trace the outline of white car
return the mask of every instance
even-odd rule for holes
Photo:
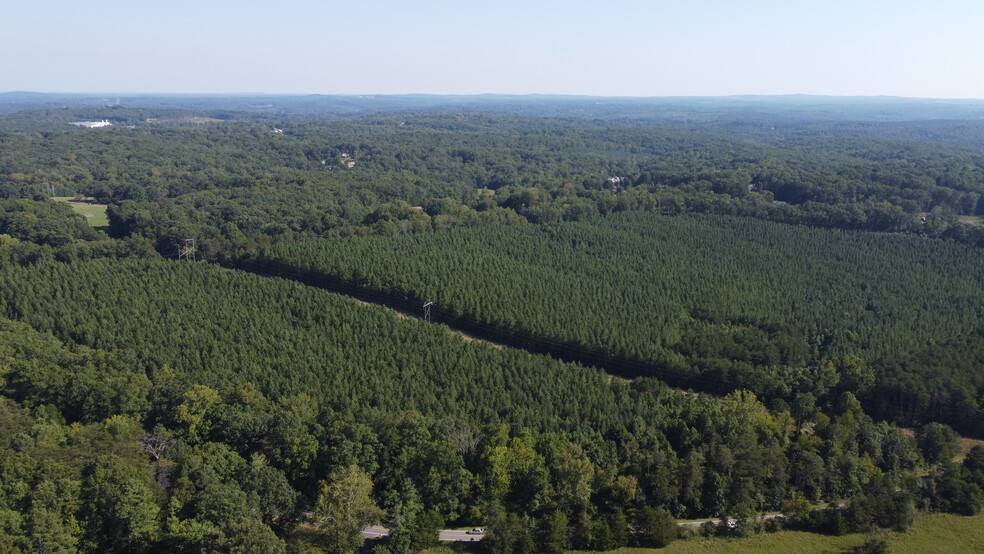
[[[465,532],[467,533],[465,534],[474,535],[484,535],[485,531],[481,528],[474,528]]]

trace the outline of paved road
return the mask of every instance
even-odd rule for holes
[[[484,538],[484,534],[470,534],[466,531],[462,530],[441,530],[439,533],[439,540],[447,542],[467,542],[480,541]],[[376,539],[386,537],[391,533],[391,529],[385,527],[380,525],[368,526],[362,531],[362,535],[368,539]],[[698,527],[709,521],[716,525],[721,525],[723,520],[715,518],[708,520],[681,522],[677,524],[682,527],[688,526],[693,527]],[[782,518],[784,514],[770,514],[757,517],[758,521],[764,521],[776,518]],[[737,520],[733,518],[728,518],[727,523],[728,527],[733,527],[737,524]]]
[[[708,520],[691,521],[685,522],[679,522],[677,526],[691,526],[698,527],[710,520],[715,525],[720,525],[723,520],[716,518]],[[757,517],[757,521],[765,521],[777,518],[784,518],[784,514],[770,514]],[[737,519],[730,518],[726,521],[729,527],[734,527],[737,523]]]
[[[465,531],[457,530],[441,530],[439,536],[439,541],[456,541],[460,542],[475,541],[481,541],[485,534],[469,534]]]
[[[465,531],[461,530],[441,530],[439,534],[439,540],[451,542],[465,542],[480,541],[485,536],[482,534],[469,534]],[[362,535],[368,539],[376,539],[389,536],[391,529],[385,527],[380,525],[376,525],[363,528]]]
[[[687,526],[698,527],[709,521],[716,526],[721,524],[723,520],[716,518],[713,519],[696,521],[680,522],[677,525],[683,527]],[[733,527],[737,523],[737,519],[729,519],[728,522],[729,527]]]
[[[375,526],[370,526],[363,529],[362,534],[365,538],[372,539],[380,538],[389,536],[391,530],[382,526],[378,525],[373,525]]]
[[[486,535],[469,535],[467,531],[460,531],[453,529],[443,529],[439,535],[437,540],[452,542],[465,542],[480,541]],[[391,530],[381,525],[371,525],[362,530],[362,536],[368,539],[379,539],[389,536]]]

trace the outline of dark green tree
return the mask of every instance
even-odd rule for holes
[[[668,545],[678,537],[678,529],[677,522],[668,511],[663,508],[654,508],[646,506],[639,509],[636,513],[634,524],[635,533],[634,538],[637,545],[643,547],[662,548]]]
[[[547,515],[541,520],[537,543],[539,551],[548,554],[562,554],[568,550],[570,546],[570,534],[569,521],[567,516],[563,511],[555,510]]]
[[[959,448],[959,437],[953,429],[944,424],[934,422],[927,424],[920,429],[917,435],[919,446],[927,463],[934,464],[941,464],[950,462],[957,453]]]

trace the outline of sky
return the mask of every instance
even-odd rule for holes
[[[984,0],[617,0],[495,0],[367,0],[342,2],[331,0],[0,0],[4,23],[0,38],[0,92],[403,94],[560,94],[614,96],[716,96],[750,94],[804,94],[984,99]]]

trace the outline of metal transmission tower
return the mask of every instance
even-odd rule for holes
[[[428,300],[423,304],[424,316],[424,320],[428,323],[432,323],[431,308],[434,302]]]
[[[188,239],[184,239],[183,243],[178,249],[178,259],[188,259],[195,262],[195,257],[196,247],[194,238],[190,238]]]

